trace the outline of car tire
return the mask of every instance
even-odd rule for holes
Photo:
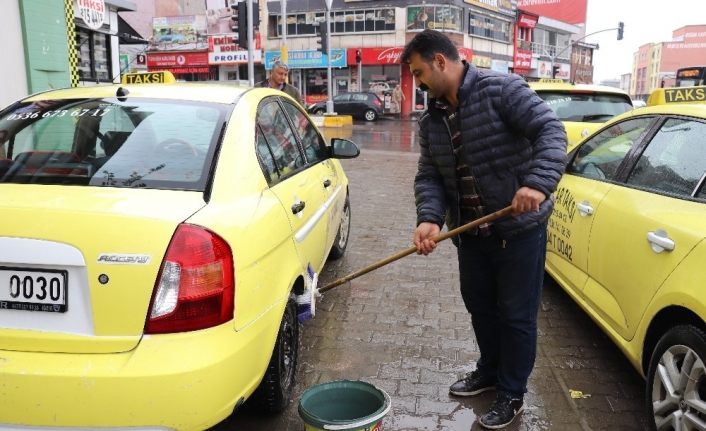
[[[343,213],[337,234],[330,252],[329,257],[332,260],[340,259],[345,253],[349,238],[351,214],[349,199],[347,195],[344,205]]]
[[[369,109],[364,112],[364,119],[369,122],[376,121],[378,117],[378,115],[376,111],[372,109]]]
[[[321,108],[316,108],[318,109],[314,110],[314,115],[324,115],[326,111],[325,110]]]
[[[271,358],[268,367],[262,380],[254,395],[256,404],[264,413],[276,413],[282,411],[290,402],[295,379],[299,350],[299,326],[296,302],[291,298],[286,305]]]
[[[673,424],[680,423],[683,429],[689,429],[690,417],[699,416],[699,421],[703,420],[703,411],[698,408],[699,403],[702,407],[706,401],[706,375],[705,371],[706,351],[706,335],[703,330],[691,325],[681,325],[670,329],[658,342],[652,353],[646,379],[646,404],[650,430],[660,429],[659,424]],[[668,393],[665,385],[671,385],[672,392]],[[658,412],[654,409],[659,406]]]

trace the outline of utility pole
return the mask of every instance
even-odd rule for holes
[[[254,79],[254,60],[253,58],[254,54],[253,43],[254,45],[253,18],[253,0],[242,0],[248,2],[247,8],[247,29],[248,51],[248,78],[250,87],[254,87],[255,82]]]
[[[331,56],[331,52],[330,33],[331,29],[330,24],[331,9],[332,5],[332,0],[326,0],[327,11],[326,14],[326,20],[325,24],[327,29],[326,34],[326,42],[327,48],[325,53],[327,57],[327,81],[328,85],[327,88],[328,98],[326,104],[326,110],[327,114],[335,114],[334,110],[334,106],[332,98],[333,87],[332,82]]]
[[[288,64],[288,59],[287,36],[287,0],[281,0],[282,10],[282,45],[280,51],[280,58],[283,63]]]

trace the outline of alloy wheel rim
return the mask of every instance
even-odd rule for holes
[[[348,236],[350,221],[350,210],[348,205],[346,205],[343,214],[341,222],[339,229],[339,240],[337,244],[339,248],[343,248],[347,245]]]
[[[291,313],[285,313],[285,317],[282,328],[282,343],[281,347],[282,351],[281,368],[283,370],[280,381],[282,387],[286,388],[290,386],[292,382],[294,371],[294,358],[296,345],[294,324],[291,320]]]
[[[365,116],[366,120],[371,121],[375,119],[375,115],[374,111],[370,110],[368,111],[366,111]]]
[[[665,351],[661,357],[653,378],[652,393],[652,405],[655,425],[657,430],[683,430],[706,429],[706,368],[702,358],[693,350],[687,346],[681,345],[674,345]]]

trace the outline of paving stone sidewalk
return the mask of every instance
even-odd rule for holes
[[[430,257],[411,255],[327,292],[317,304],[317,318],[304,323],[295,398],[289,408],[279,416],[263,418],[246,406],[230,421],[217,426],[213,430],[304,430],[304,425],[297,412],[298,399],[304,390],[312,385],[338,379],[364,380],[384,389],[392,398],[392,410],[383,421],[384,430],[480,430],[477,418],[493,403],[493,392],[470,398],[459,398],[448,395],[448,387],[459,375],[471,370],[479,355],[467,313],[458,291],[457,261],[452,241],[445,241]],[[645,430],[643,381],[608,339],[579,308],[552,281],[546,280],[539,321],[539,342],[536,366],[530,379],[524,412],[507,430]],[[329,263],[321,276],[322,286],[410,246],[415,219],[412,185],[418,156],[413,153],[379,151],[363,149],[360,158],[343,161],[349,178],[352,213],[351,239],[344,259]],[[569,389],[581,391],[587,398],[570,398]]]

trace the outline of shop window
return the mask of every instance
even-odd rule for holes
[[[469,14],[469,34],[476,36],[495,40],[509,43],[511,40],[511,23],[507,20],[501,19],[497,17],[479,13],[475,11],[471,11]]]
[[[363,86],[363,91],[367,91],[375,93],[381,100],[385,100],[385,96],[392,94],[392,91],[400,81],[401,69],[399,65],[375,65],[373,66],[367,66],[362,68]]]
[[[331,18],[332,33],[349,33],[395,31],[395,8],[385,8],[383,9],[368,9],[341,11],[333,12]],[[325,12],[287,13],[287,36],[308,36],[317,34],[317,26],[325,22]],[[270,15],[271,37],[282,37],[281,29],[282,23],[281,15]]]
[[[445,30],[458,32],[462,32],[462,21],[461,8],[455,6],[445,5],[425,5],[423,6],[411,6],[407,7],[407,30],[422,30],[426,29]]]
[[[110,44],[110,36],[106,34],[91,31],[78,27],[76,29],[76,48],[78,55],[79,62],[78,69],[80,79],[88,81],[111,82],[112,78]]]

